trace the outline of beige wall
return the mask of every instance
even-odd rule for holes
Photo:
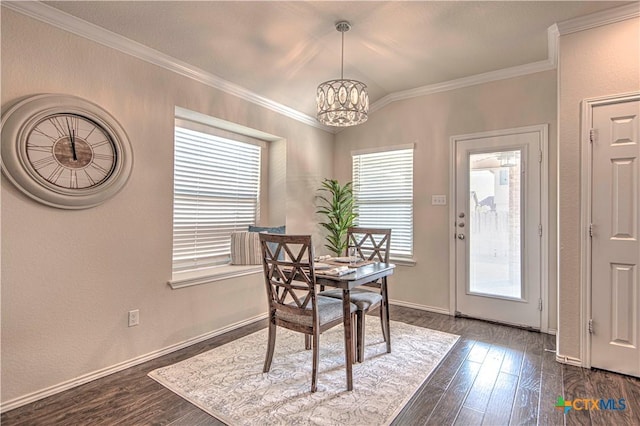
[[[560,36],[559,78],[559,131],[558,135],[559,179],[559,242],[560,246],[559,261],[559,332],[558,355],[581,359],[580,338],[584,324],[580,325],[580,201],[580,171],[581,103],[583,99],[640,90],[640,19],[636,18],[567,35]]]
[[[3,177],[1,197],[2,230],[1,311],[2,403],[10,401],[231,325],[266,313],[266,303],[261,274],[172,291],[166,282],[171,278],[172,180],[174,106],[179,106],[283,137],[272,150],[282,154],[272,161],[271,188],[281,195],[277,206],[266,207],[270,217],[285,218],[289,232],[317,233],[317,228],[310,219],[314,214],[314,192],[322,178],[333,175],[333,135],[298,122],[147,63],[3,8],[1,26],[2,76],[2,107],[6,107],[22,97],[45,92],[77,95],[97,103],[115,116],[129,134],[135,156],[132,177],[123,191],[99,207],[80,211],[58,210],[31,201]],[[140,309],[140,326],[127,328],[127,310]]]
[[[449,206],[431,206],[431,195],[449,194],[450,160],[450,136],[540,124],[549,124],[549,205],[552,213],[555,209],[556,74],[554,70],[530,75],[410,99],[393,103],[373,113],[366,124],[340,132],[336,137],[335,154],[335,175],[342,180],[351,180],[351,151],[357,149],[415,143],[414,169],[414,256],[417,263],[415,267],[399,267],[391,282],[390,298],[410,305],[449,312],[449,246],[451,235],[449,228]],[[555,216],[550,216],[549,297],[549,326],[553,330],[556,326],[555,269]]]
[[[431,195],[449,192],[449,138],[453,135],[548,123],[550,184],[549,328],[560,327],[560,353],[579,357],[579,255],[577,222],[579,217],[579,103],[584,98],[638,89],[638,19],[561,37],[559,112],[556,99],[556,73],[551,71],[395,102],[372,114],[367,124],[342,131],[334,136],[170,72],[3,8],[1,27],[1,100],[3,109],[23,96],[46,92],[73,94],[93,101],[111,112],[128,132],[136,156],[131,180],[122,192],[99,207],[81,211],[57,210],[30,201],[2,177],[1,205],[2,403],[15,400],[210,332],[259,316],[265,311],[263,286],[260,274],[172,291],[166,283],[171,274],[172,171],[173,116],[176,105],[283,137],[273,147],[268,190],[281,194],[278,202],[265,206],[264,217],[285,218],[288,232],[314,234],[317,248],[322,245],[318,227],[313,225],[315,190],[323,177],[351,180],[351,149],[415,143],[415,267],[400,267],[392,279],[391,298],[413,306],[443,311],[449,310],[448,207],[430,206]],[[560,324],[556,324],[556,198],[560,198]],[[126,327],[127,310],[140,309],[140,326]],[[560,157],[560,171],[556,179],[556,152]],[[563,126],[556,126],[557,114]]]

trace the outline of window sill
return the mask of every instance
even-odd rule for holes
[[[410,267],[416,266],[417,263],[415,259],[411,258],[396,258],[390,257],[390,262],[398,266],[412,266]]]
[[[172,289],[177,289],[214,282],[247,275],[262,273],[263,269],[262,265],[224,265],[199,271],[193,271],[178,273],[174,274],[172,278],[168,283]]]

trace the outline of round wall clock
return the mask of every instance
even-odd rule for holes
[[[5,175],[19,189],[34,200],[53,207],[68,209],[82,209],[96,206],[114,195],[124,187],[132,170],[132,150],[125,131],[111,115],[100,107],[86,100],[71,95],[43,94],[24,99],[10,108],[2,115],[1,146],[1,166]]]

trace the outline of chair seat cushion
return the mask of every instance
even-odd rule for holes
[[[350,301],[358,307],[358,310],[367,311],[371,307],[381,302],[382,298],[381,294],[376,292],[359,289],[355,289],[350,291]],[[319,292],[319,296],[329,297],[342,300],[343,291],[338,289]]]
[[[343,317],[343,308],[342,301],[335,298],[325,297],[318,295],[317,301],[320,325],[323,325]],[[277,317],[286,321],[301,324],[307,326],[312,326],[313,316],[297,315],[276,310],[276,315]],[[351,303],[350,310],[351,314],[357,310],[357,306],[353,303]],[[311,305],[306,309],[311,310]]]

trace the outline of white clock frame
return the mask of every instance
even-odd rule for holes
[[[1,168],[7,178],[23,193],[34,200],[49,206],[64,209],[84,209],[97,206],[117,194],[127,183],[133,167],[133,152],[126,132],[113,116],[97,105],[87,100],[71,95],[49,94],[41,94],[22,99],[2,114],[1,145],[0,150]],[[55,114],[73,114],[85,117],[100,126],[111,139],[115,152],[115,163],[112,173],[98,185],[88,188],[63,188],[49,182],[37,173],[28,158],[26,147],[29,134],[37,124],[47,117]]]

